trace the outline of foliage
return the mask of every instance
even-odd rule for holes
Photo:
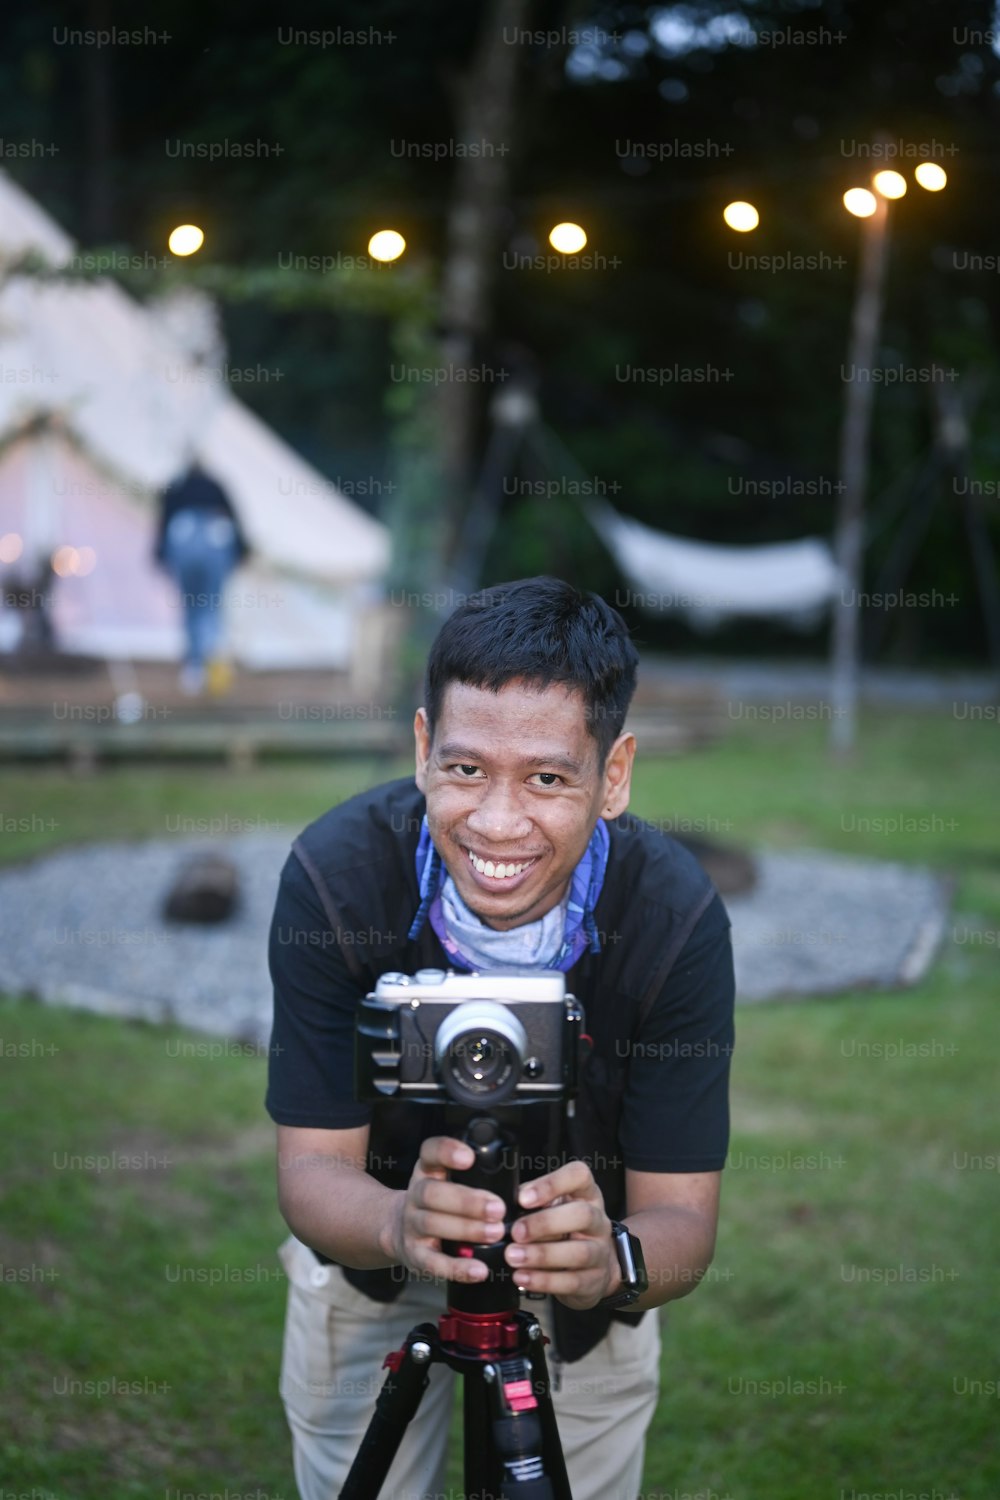
[[[525,144],[514,163],[506,256],[542,254],[555,217],[584,221],[597,264],[576,270],[499,269],[494,322],[479,352],[494,367],[519,353],[538,368],[542,412],[580,464],[627,514],[685,535],[743,544],[832,531],[845,345],[857,263],[857,226],[840,208],[840,194],[879,164],[861,157],[878,135],[936,155],[952,179],[941,196],[913,188],[894,210],[882,363],[919,372],[938,360],[985,383],[974,425],[973,470],[993,481],[997,455],[988,415],[997,385],[995,270],[999,210],[990,188],[1000,82],[991,0],[930,0],[920,7],[868,6],[840,0],[698,0],[682,6],[535,3],[532,26],[604,30],[597,47],[526,43],[521,60]],[[211,21],[193,0],[173,0],[162,14],[166,43],[109,52],[112,222],[92,228],[96,156],[91,125],[95,51],[53,42],[61,27],[83,25],[83,6],[57,1],[0,19],[5,139],[42,147],[7,164],[88,245],[109,239],[156,260],[171,222],[196,217],[209,233],[204,258],[255,300],[226,314],[232,363],[289,369],[294,379],[243,393],[323,470],[399,516],[417,487],[416,522],[399,553],[416,561],[432,539],[437,477],[420,471],[429,449],[419,421],[395,454],[390,431],[405,395],[386,378],[399,339],[367,292],[381,271],[346,278],[305,306],[282,259],[362,254],[370,229],[391,220],[406,234],[414,260],[431,269],[443,256],[454,158],[406,155],[407,148],[454,143],[455,91],[487,9],[434,0],[416,10],[396,0],[338,5],[335,23],[394,37],[366,47],[320,46],[280,38],[331,25],[329,9],[311,0],[282,28],[262,0]],[[983,626],[960,510],[946,478],[907,587],[958,592],[955,609],[896,614],[882,652],[903,659],[982,656]],[[876,394],[869,585],[885,559],[901,515],[914,504],[933,441],[926,382],[881,387]],[[574,507],[505,499],[489,578],[544,565],[605,589],[615,570]],[[732,197],[752,197],[763,217],[756,234],[736,237],[721,226],[721,206]],[[743,626],[720,638],[725,650],[802,647]],[[181,151],[257,143],[281,153],[210,160]],[[639,383],[626,369],[720,371],[714,378]],[[815,269],[760,270],[746,255],[815,257]],[[1000,546],[996,496],[987,492],[987,523]],[[664,645],[683,638],[672,625],[646,627]]]

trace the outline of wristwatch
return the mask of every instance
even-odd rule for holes
[[[621,1223],[612,1220],[611,1227],[612,1237],[617,1254],[622,1282],[621,1288],[614,1294],[604,1299],[599,1305],[611,1309],[627,1307],[639,1299],[648,1289],[649,1284],[640,1239]]]

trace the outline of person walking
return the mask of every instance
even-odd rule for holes
[[[225,692],[231,679],[231,668],[220,652],[223,627],[223,591],[230,574],[250,553],[231,501],[222,486],[204,470],[195,457],[183,474],[166,487],[161,497],[159,522],[154,552],[155,560],[171,574],[180,592],[184,615],[186,646],[179,680],[183,691],[194,696],[207,686],[215,693]]]

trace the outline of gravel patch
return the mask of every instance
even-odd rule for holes
[[[91,845],[63,850],[0,873],[0,990],[108,1014],[168,1022],[266,1047],[272,1001],[265,948],[279,874],[290,848],[286,836],[254,835],[226,840],[198,839]],[[759,853],[757,887],[748,895],[729,898],[739,1000],[748,1001],[912,984],[924,973],[943,935],[950,898],[949,882],[922,868],[808,851]],[[238,866],[242,896],[237,914],[217,927],[165,923],[160,912],[169,887],[191,855],[209,849],[227,854]]]
[[[725,900],[732,922],[738,999],[745,1001],[914,984],[927,969],[943,937],[950,904],[951,885],[947,879],[921,867],[808,851],[757,853],[758,878],[753,892]]]
[[[285,836],[252,835],[228,840],[184,839],[93,845],[63,850],[0,874],[0,988],[107,1014],[175,1022],[196,1030],[266,1045],[270,1029],[271,990],[267,966],[268,932],[279,876],[291,843]],[[215,925],[176,924],[163,920],[162,909],[167,892],[191,855],[208,850],[225,853],[238,865],[241,896],[238,909],[228,921]]]

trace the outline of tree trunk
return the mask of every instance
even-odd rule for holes
[[[491,0],[470,70],[460,84],[456,140],[481,147],[481,154],[456,159],[448,226],[448,245],[441,284],[442,362],[450,375],[437,389],[436,416],[444,500],[440,546],[443,570],[449,574],[456,557],[463,520],[474,484],[483,402],[494,387],[460,377],[479,359],[491,321],[493,286],[501,254],[518,117],[516,102],[519,62],[523,48],[504,37],[525,28],[532,0]]]
[[[392,635],[397,644],[391,696],[405,714],[422,698],[420,682],[429,646],[441,623],[459,601],[459,580],[464,522],[474,494],[484,403],[497,387],[466,378],[474,364],[481,361],[492,318],[492,291],[502,249],[516,126],[520,124],[515,100],[522,47],[503,39],[513,28],[524,29],[532,0],[491,0],[469,70],[457,87],[455,142],[479,146],[479,154],[455,158],[439,304],[440,340],[437,357],[448,374],[419,405],[412,429],[393,518]]]
[[[880,330],[887,241],[887,203],[876,193],[876,212],[863,222],[862,256],[848,348],[849,366],[840,452],[840,479],[843,485],[836,523],[835,554],[840,573],[840,593],[833,612],[830,698],[831,702],[831,749],[841,756],[853,750],[855,743],[859,683],[860,591],[864,546],[865,493],[868,479],[870,434],[874,387],[872,371]]]

